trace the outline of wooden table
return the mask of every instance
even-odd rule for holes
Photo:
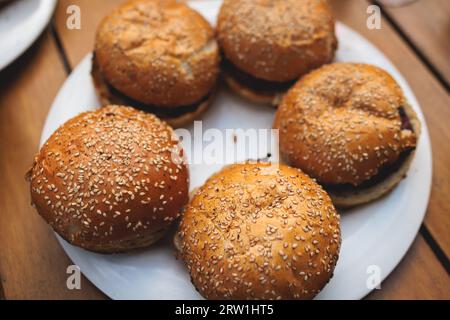
[[[38,143],[46,116],[53,99],[70,72],[86,54],[92,50],[95,29],[102,16],[122,0],[60,0],[52,23],[30,50],[0,74],[0,175],[4,189],[0,194],[0,298],[13,299],[106,299],[104,295],[86,279],[82,278],[82,289],[70,291],[66,287],[66,269],[71,262],[58,243],[52,231],[31,208],[28,187],[24,177],[38,148]],[[431,136],[433,151],[433,186],[426,218],[413,244],[404,259],[382,284],[382,288],[370,294],[368,299],[450,299],[449,261],[450,247],[450,133],[449,125],[450,115],[449,85],[450,81],[450,28],[450,2],[446,0],[420,0],[406,7],[394,8],[382,8],[382,30],[370,30],[366,28],[367,6],[374,3],[360,0],[334,0],[332,4],[336,18],[359,32],[382,50],[406,78],[419,100],[426,117]],[[67,30],[66,25],[66,9],[71,3],[81,7],[82,19],[81,30]]]

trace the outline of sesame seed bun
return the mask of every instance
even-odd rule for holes
[[[184,4],[174,0],[131,0],[126,2],[103,19],[97,31],[95,46],[95,61],[102,76],[107,83],[124,95],[143,104],[160,107],[173,108],[197,104],[214,89],[218,75],[220,58],[217,42],[214,38],[214,31],[208,23],[201,15]]]
[[[332,276],[338,257],[340,245],[340,229],[339,216],[326,192],[310,178],[297,169],[282,165],[279,166],[259,163],[248,163],[228,166],[210,178],[196,193],[183,214],[176,243],[180,250],[179,256],[185,261],[196,289],[207,299],[311,299],[322,289]]]
[[[334,21],[329,7],[326,1],[320,0],[225,0],[219,13],[217,31],[219,44],[221,48],[225,59],[241,71],[257,79],[280,83],[287,82],[297,79],[309,71],[332,61],[337,47],[337,41],[334,31]]]
[[[337,206],[351,206],[374,200],[392,189],[405,175],[411,162],[420,132],[420,124],[416,115],[406,100],[401,89],[392,77],[382,69],[367,64],[336,63],[321,67],[305,76],[284,96],[275,117],[274,128],[280,130],[280,152],[286,163],[301,169],[322,184],[330,193]]]
[[[401,159],[397,163],[394,170],[387,172],[378,183],[375,183],[369,186],[365,186],[362,188],[345,188],[341,189],[337,188],[327,190],[334,204],[340,208],[351,207],[373,201],[385,195],[406,177],[415,154],[415,150],[411,150]],[[416,114],[408,102],[404,106],[404,110],[409,119],[416,136],[419,137],[421,130],[420,122]]]
[[[184,163],[171,155],[176,154],[178,143],[171,128],[155,116],[138,111],[132,108],[117,106],[109,106],[93,111],[83,113],[65,123],[50,137],[40,150],[28,175],[30,181],[31,199],[39,214],[52,226],[54,230],[71,244],[93,251],[103,253],[115,253],[148,246],[163,236],[166,230],[179,215],[182,207],[188,202],[188,169]]]
[[[155,115],[166,122],[174,128],[184,127],[190,124],[194,121],[200,119],[203,114],[211,105],[215,96],[217,88],[213,88],[211,92],[200,101],[192,105],[173,108],[160,107],[144,104],[130,98],[120,93],[106,82],[99,70],[98,65],[93,56],[93,61],[91,73],[95,89],[102,105],[104,106],[113,105],[123,105],[130,106],[137,109],[151,113]]]

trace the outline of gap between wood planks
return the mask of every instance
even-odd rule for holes
[[[441,75],[428,60],[412,42],[393,19],[389,15],[384,9],[382,5],[376,0],[373,0],[372,3],[378,5],[381,9],[382,13],[394,29],[405,42],[409,46],[422,62],[437,79],[446,90],[450,93],[450,87]],[[419,232],[424,238],[426,242],[436,257],[445,269],[448,275],[450,273],[450,261],[440,246],[429,231],[425,224],[422,224],[420,228]],[[60,38],[53,21],[52,21],[49,27],[57,48],[58,53],[64,66],[65,70],[68,76],[72,72],[72,68],[69,62],[68,57],[63,46]],[[2,299],[2,288],[0,282],[0,299]]]
[[[63,62],[64,68],[68,76],[72,71],[72,67],[71,67],[66,53],[63,47],[61,40],[54,24],[54,21],[52,20],[49,26],[50,31],[53,38],[55,42],[56,48],[57,46],[57,51],[60,57],[62,62]]]
[[[449,276],[450,274],[450,262],[448,258],[437,242],[435,240],[427,228],[423,223],[419,231],[433,252],[446,271]]]
[[[370,0],[371,3],[380,7],[381,12],[385,19],[389,22],[392,27],[416,55],[419,59],[427,68],[439,82],[446,90],[448,92],[450,92],[450,86],[440,72],[419,49],[403,30],[402,28],[389,13],[385,10],[383,5],[377,0]]]

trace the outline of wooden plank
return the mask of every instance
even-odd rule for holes
[[[446,0],[422,0],[413,2],[409,5],[400,7],[383,7],[386,13],[392,18],[402,31],[408,38],[421,52],[445,80],[448,86],[450,83],[450,41],[449,28],[450,6],[450,1]]]
[[[447,273],[437,260],[422,236],[419,234],[405,257],[390,276],[382,283],[380,290],[375,290],[365,298],[378,300],[383,299],[442,299],[446,300],[450,299],[450,279]]]
[[[338,1],[331,1],[336,18],[356,30],[379,48],[394,64],[405,77],[419,101],[427,122],[431,138],[433,150],[433,183],[431,196],[425,220],[426,225],[434,238],[448,257],[450,256],[450,217],[450,203],[447,198],[450,191],[450,166],[447,165],[450,161],[450,133],[447,122],[450,117],[450,96],[412,51],[392,28],[387,21],[383,18],[381,30],[369,30],[366,26],[366,10],[369,2],[356,0]]]
[[[59,0],[54,19],[56,29],[60,37],[62,45],[67,55],[69,63],[72,67],[76,66],[85,56],[93,50],[95,35],[97,27],[103,17],[115,7],[125,0],[91,1],[93,0]],[[68,16],[67,9],[71,5],[75,5],[80,8],[81,16],[81,30],[71,30],[67,28],[66,24]]]
[[[26,172],[29,168],[37,151],[42,128],[50,105],[66,76],[53,40],[47,31],[26,54],[0,74],[0,136],[4,138],[0,139],[0,174],[4,187],[0,195],[0,276],[6,299],[56,299],[103,298],[102,294],[83,277],[82,282],[82,290],[68,290],[66,284],[66,267],[72,264],[57,241],[52,231],[30,205],[28,185],[24,178]]]

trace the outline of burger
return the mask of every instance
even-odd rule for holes
[[[395,80],[385,71],[372,65],[348,63],[336,63],[321,67],[305,76],[284,96],[275,117],[274,128],[279,130],[280,154],[287,163],[300,169],[318,181],[328,191],[336,206],[348,207],[372,201],[382,196],[395,187],[406,174],[413,158],[420,133],[420,122]]]
[[[97,30],[92,71],[93,80],[102,104],[118,104],[131,106],[154,114],[175,127],[184,126],[200,116],[210,104],[213,98],[219,71],[220,58],[218,46],[212,28],[201,15],[184,4],[174,0],[132,0],[126,2],[104,18]]]
[[[224,77],[229,86],[243,96],[255,102],[267,103],[277,105],[280,96],[292,86],[298,78],[310,71],[332,61],[337,47],[337,41],[334,30],[334,21],[329,7],[326,1],[322,0],[224,0],[218,19],[217,34],[223,57],[223,67]]]
[[[183,161],[183,155],[173,131],[166,123],[154,116],[128,107],[116,106],[108,106],[97,110],[83,113],[65,123],[49,138],[35,158],[33,166],[28,174],[32,203],[43,218],[58,234],[70,243],[88,250],[101,253],[118,253],[148,246],[160,239],[175,219],[179,217],[182,208],[188,200],[188,169]]]
[[[311,299],[323,288],[333,275],[333,271],[338,258],[341,238],[339,217],[327,193],[315,182],[299,170],[283,165],[274,165],[266,163],[243,163],[229,166],[212,176],[196,193],[184,212],[176,239],[179,254],[187,266],[194,286],[206,299]]]

